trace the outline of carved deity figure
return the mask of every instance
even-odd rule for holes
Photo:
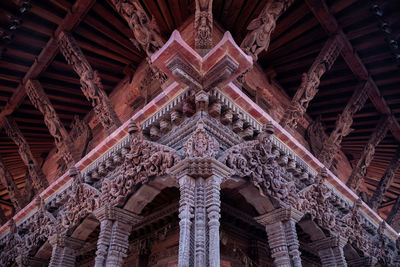
[[[195,45],[196,49],[211,49],[212,45],[212,31],[213,25],[212,4],[212,0],[196,0],[195,24]]]

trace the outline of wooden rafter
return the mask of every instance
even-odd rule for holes
[[[25,88],[26,82],[30,79],[36,79],[49,65],[57,54],[58,50],[57,39],[53,36],[58,36],[60,32],[65,30],[69,31],[75,28],[79,24],[96,1],[94,0],[77,0],[76,2],[68,12],[66,16],[60,23],[53,35],[42,50],[38,57],[35,60],[34,64],[28,70],[17,88],[9,99],[5,107],[0,113],[0,128],[3,127],[2,122],[5,117],[12,114],[19,106],[23,101],[26,95]]]
[[[324,0],[305,0],[306,3],[327,34],[330,36],[337,34],[344,40],[344,46],[341,52],[342,57],[357,79],[361,81],[368,81],[371,87],[368,95],[371,101],[380,114],[390,116],[393,122],[390,127],[391,132],[397,141],[400,141],[400,126],[397,120],[392,114],[392,112],[387,103],[381,94],[375,82],[369,74],[365,66],[345,34],[339,26],[335,17],[330,13],[329,9]]]

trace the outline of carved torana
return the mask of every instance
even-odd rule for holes
[[[213,0],[196,0],[195,2],[196,4],[194,28],[195,28],[195,49],[198,51],[200,55],[204,56],[212,47],[212,35],[213,23],[212,4]]]
[[[280,123],[283,127],[296,128],[300,119],[302,119],[306,111],[311,100],[314,98],[318,91],[322,75],[329,70],[337,58],[343,46],[343,44],[337,36],[331,38],[327,41],[307,73],[303,73],[300,87],[297,90]]]
[[[110,134],[119,127],[121,123],[108,97],[103,88],[100,77],[97,71],[94,71],[74,39],[70,33],[65,32],[61,32],[58,38],[59,47],[66,60],[73,68],[80,78],[81,88],[88,101],[90,101],[93,107],[95,113],[105,130]]]
[[[375,148],[384,138],[392,122],[392,120],[388,117],[384,117],[378,124],[374,132],[371,136],[363,150],[357,164],[353,169],[348,181],[347,182],[347,186],[354,191],[357,191],[362,182],[363,179],[366,174],[368,166],[369,166],[373,158],[375,152]]]
[[[74,153],[72,140],[60,120],[55,110],[40,84],[38,80],[29,80],[26,84],[26,92],[32,104],[42,113],[44,117],[44,121],[50,133],[54,138],[56,146],[64,161],[68,167],[72,164],[80,159],[80,157]]]
[[[396,151],[389,164],[385,171],[385,172],[380,180],[378,185],[369,203],[372,209],[377,210],[379,207],[383,199],[385,194],[389,188],[393,181],[395,173],[399,169],[400,165],[400,146]]]
[[[11,117],[3,118],[3,123],[6,133],[11,140],[17,145],[19,154],[22,160],[26,166],[29,172],[29,176],[32,180],[32,184],[35,189],[36,193],[38,193],[42,191],[48,186],[48,182],[36,160],[33,156],[28,143],[22,133],[19,129],[15,121]]]
[[[17,212],[22,209],[27,202],[27,198],[26,200],[21,194],[15,182],[13,177],[9,171],[8,170],[2,158],[0,158],[0,181],[7,190],[11,201],[14,207],[16,212]]]
[[[281,15],[295,0],[274,0],[272,1],[268,1],[266,5],[263,9],[259,16],[255,19],[251,21],[247,28],[248,32],[245,38],[242,42],[240,47],[248,54],[252,56],[255,61],[257,60],[259,54],[263,51],[267,51],[269,45],[272,32],[275,30],[277,20]]]
[[[334,128],[329,137],[324,143],[323,148],[318,158],[327,168],[331,168],[333,160],[336,155],[340,149],[340,147],[343,137],[347,136],[353,129],[350,128],[353,122],[353,117],[364,105],[368,97],[368,90],[370,89],[370,85],[367,81],[363,85],[359,86],[352,96],[341,114],[339,115]]]

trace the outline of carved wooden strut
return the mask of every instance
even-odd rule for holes
[[[378,185],[369,203],[372,209],[376,211],[379,207],[383,199],[386,192],[389,188],[393,181],[395,173],[399,168],[400,166],[400,149],[399,147],[396,151],[389,164],[385,171],[385,172],[380,180]]]
[[[267,51],[270,41],[271,35],[274,30],[276,26],[276,21],[282,14],[295,0],[274,0],[272,1],[268,1],[266,5],[260,14],[257,18],[251,21],[247,28],[248,31],[250,31],[246,36],[242,42],[240,46],[247,54],[252,56],[255,61],[257,60],[259,54],[263,51]]]
[[[27,199],[23,197],[19,191],[15,182],[14,179],[11,174],[8,170],[2,158],[0,158],[0,181],[7,190],[11,201],[14,207],[16,212],[17,212],[22,209],[27,202]]]
[[[16,123],[11,117],[3,118],[3,123],[6,133],[14,142],[18,147],[18,151],[21,158],[24,163],[28,168],[29,176],[31,177],[33,186],[35,188],[36,194],[42,191],[48,186],[48,182],[43,173],[40,167],[37,162],[33,156],[28,143],[27,142],[19,129]]]
[[[360,110],[364,105],[368,97],[368,90],[370,89],[370,85],[367,81],[363,85],[359,86],[350,99],[342,113],[339,115],[334,128],[329,137],[324,143],[323,148],[318,158],[326,166],[324,167],[330,168],[333,160],[337,153],[340,149],[340,145],[344,136],[345,137],[353,130],[350,128],[353,122],[353,118],[354,114]]]
[[[327,41],[307,73],[303,73],[301,84],[284,114],[284,115],[280,122],[283,127],[296,128],[298,121],[302,119],[306,111],[311,100],[314,98],[318,91],[318,89],[322,75],[330,69],[337,58],[343,45],[337,36],[331,38]]]
[[[195,23],[194,21],[195,33],[195,48],[202,57],[212,48],[212,37],[213,23],[212,4],[213,0],[196,0]]]
[[[62,157],[67,166],[69,167],[80,159],[79,155],[76,155],[73,150],[73,143],[68,133],[64,127],[50,101],[39,82],[40,81],[34,80],[29,80],[26,84],[26,92],[32,104],[42,113],[44,117],[44,121],[49,130],[49,132],[54,138],[56,146]]]
[[[81,88],[88,101],[90,101],[96,114],[105,130],[110,134],[119,127],[121,123],[108,97],[103,88],[98,72],[93,70],[83,53],[70,33],[62,32],[58,37],[58,41],[59,47],[66,60],[73,68],[80,78]]]
[[[368,166],[369,166],[373,158],[375,152],[375,148],[384,138],[392,122],[390,118],[385,116],[378,124],[374,132],[371,136],[368,142],[364,148],[359,160],[358,160],[357,164],[353,169],[348,181],[347,182],[347,186],[354,191],[357,191],[362,182],[362,180],[366,174]]]

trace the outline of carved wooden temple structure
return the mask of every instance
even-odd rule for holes
[[[0,216],[0,266],[111,266],[156,267],[355,266],[400,266],[400,170],[400,47],[400,6],[398,1],[326,0],[5,0],[0,3]]]

